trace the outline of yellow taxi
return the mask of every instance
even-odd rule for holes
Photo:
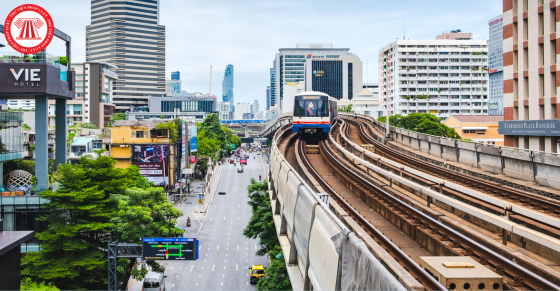
[[[250,283],[253,284],[258,282],[258,280],[265,276],[265,267],[262,265],[251,265],[253,266],[249,267],[250,273]]]

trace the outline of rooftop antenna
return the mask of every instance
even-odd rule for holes
[[[403,40],[406,40],[405,33],[405,20],[403,20]]]
[[[210,72],[209,87],[209,96],[212,96],[211,91],[212,75],[212,66],[210,66]]]

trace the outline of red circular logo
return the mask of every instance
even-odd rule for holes
[[[35,54],[45,49],[51,43],[54,33],[54,25],[50,14],[40,6],[32,4],[26,4],[17,7],[9,13],[4,25],[4,30],[5,37],[9,45],[18,52],[25,54]]]

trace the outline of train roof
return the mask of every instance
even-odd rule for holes
[[[295,95],[295,97],[307,95],[324,96],[329,97],[327,98],[331,101],[337,101],[339,100],[333,97],[332,97],[325,93],[316,91],[308,91],[304,92],[298,93]]]

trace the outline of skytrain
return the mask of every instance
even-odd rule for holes
[[[293,115],[292,118],[292,128],[293,132],[302,132],[311,134],[320,133],[328,133],[337,116],[337,99],[334,98],[324,93],[318,92],[303,92],[295,95]]]

